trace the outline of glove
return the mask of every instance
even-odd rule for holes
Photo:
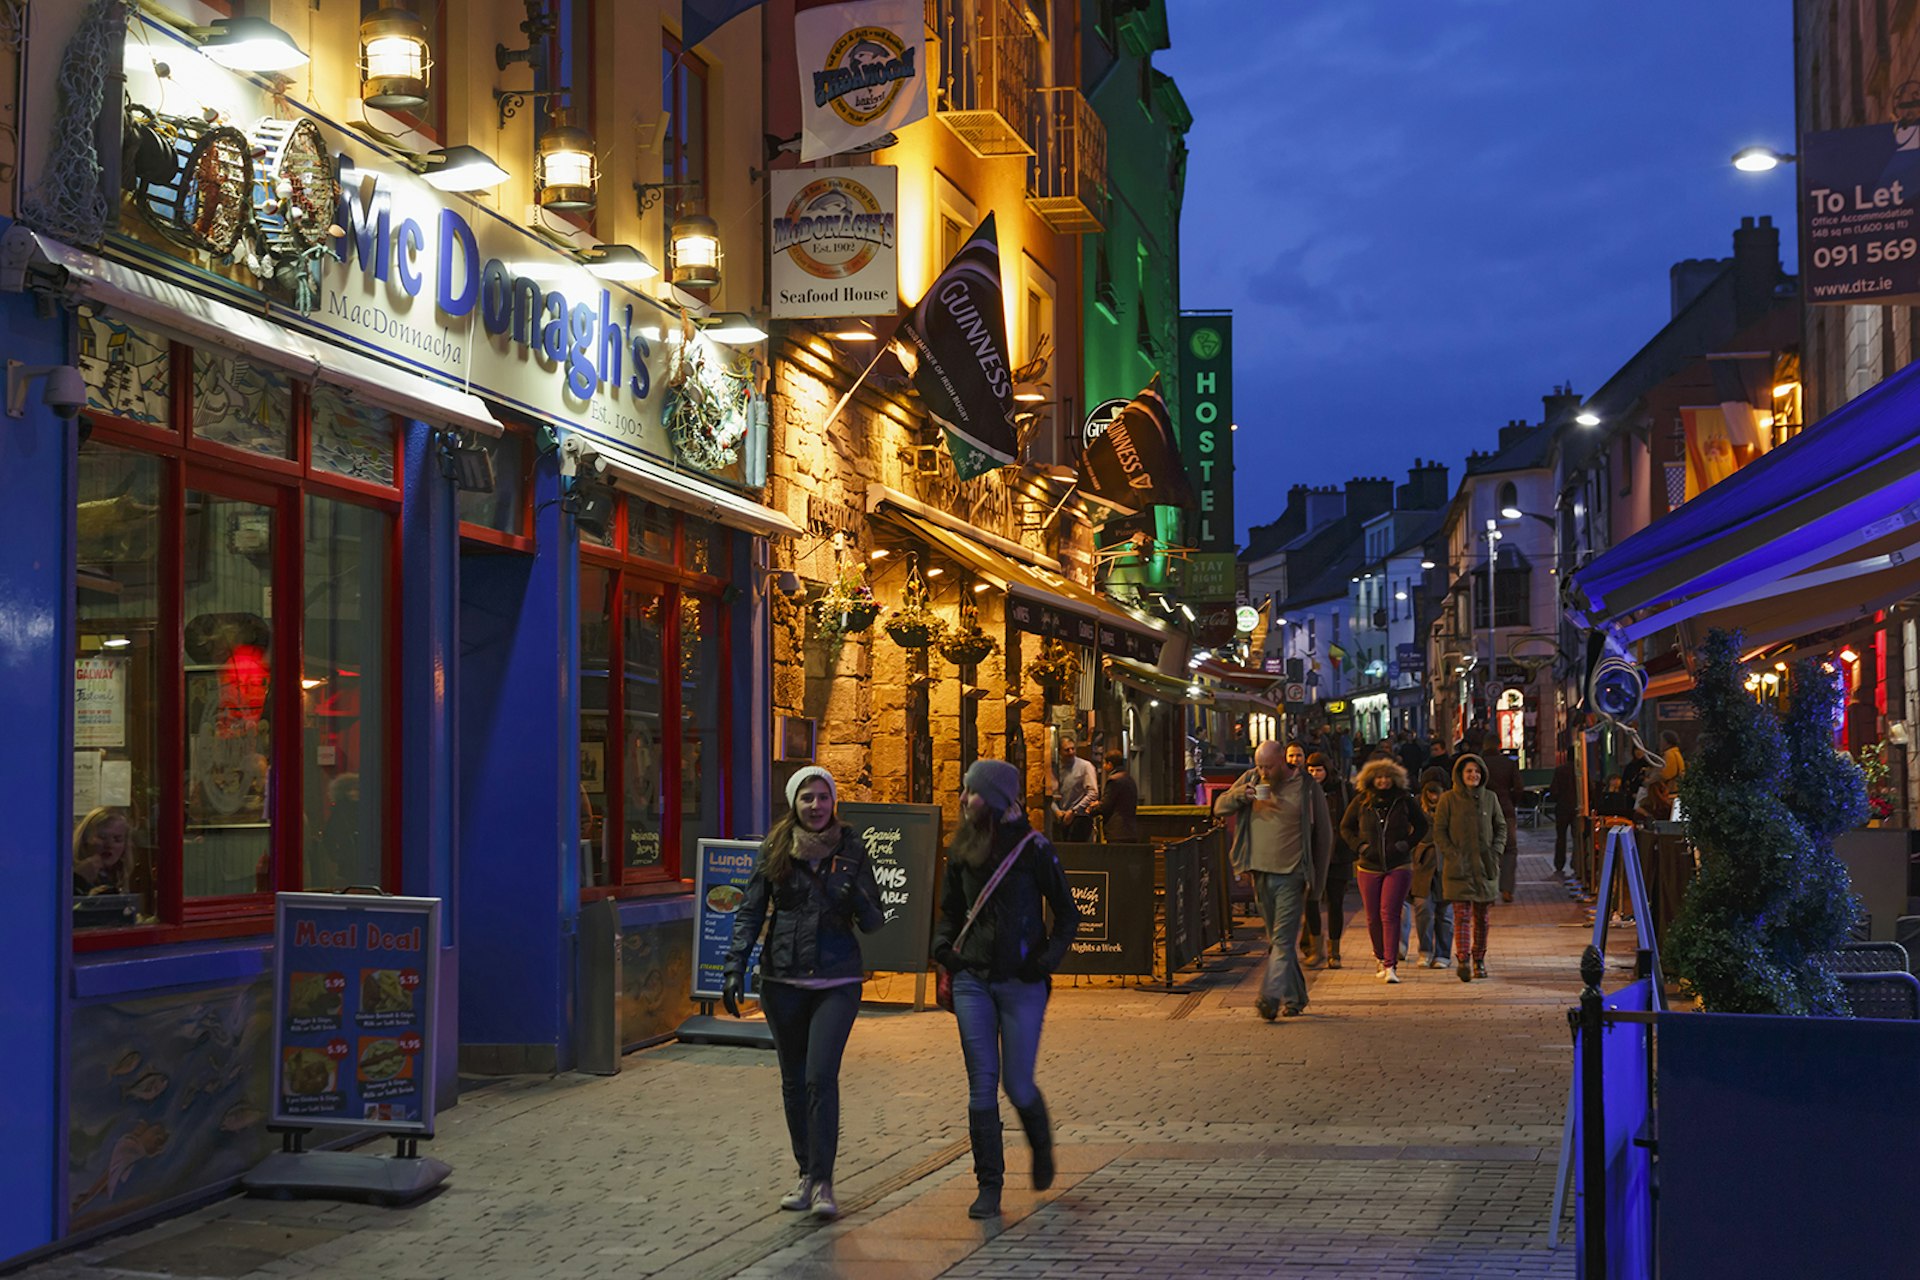
[[[933,952],[933,960],[950,973],[957,974],[963,970],[963,966],[954,948],[949,943],[943,943]]]
[[[1022,982],[1044,982],[1050,976],[1048,971],[1038,956],[1030,956],[1023,960],[1017,971],[1017,975]]]
[[[741,1017],[740,1003],[743,987],[742,977],[735,974],[728,974],[724,980],[722,996],[722,1003],[727,1013],[736,1018]]]
[[[846,908],[852,903],[855,889],[854,877],[850,874],[843,874],[838,876],[829,877],[825,886],[825,895],[830,905],[837,909]]]

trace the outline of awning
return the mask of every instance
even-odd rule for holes
[[[1118,657],[1107,657],[1106,662],[1109,678],[1159,698],[1202,705],[1211,703],[1212,697],[1203,689],[1200,697],[1189,697],[1187,692],[1192,682],[1167,676],[1155,667],[1135,660]]]
[[[1016,628],[1096,649],[1100,653],[1156,663],[1164,643],[1175,636],[1168,628],[1134,614],[1076,582],[1036,565],[1023,565],[976,540],[885,501],[874,513],[954,560],[1007,595],[1010,620]]]
[[[1572,576],[1582,620],[1631,641],[1674,626],[1741,628],[1751,648],[1793,638],[1873,614],[1920,589],[1920,364],[1896,374],[1580,569]]]
[[[467,392],[330,343],[290,330],[261,314],[242,309],[124,265],[92,255],[16,225],[8,229],[1,247],[10,277],[40,265],[59,269],[58,290],[71,302],[82,302],[121,315],[163,336],[287,370],[299,378],[329,383],[353,399],[408,417],[497,436],[503,431],[482,399]]]
[[[617,487],[654,501],[729,526],[760,535],[801,533],[801,527],[783,513],[688,473],[679,471],[640,455],[614,449],[595,438],[589,447],[607,463],[610,477]]]

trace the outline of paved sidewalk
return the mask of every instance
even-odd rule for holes
[[[33,1280],[147,1276],[554,1280],[639,1277],[1307,1276],[1345,1269],[1371,1276],[1572,1276],[1571,1246],[1550,1250],[1547,1227],[1571,1058],[1564,1011],[1577,995],[1581,914],[1549,879],[1550,832],[1523,831],[1520,901],[1494,909],[1489,981],[1461,984],[1452,972],[1405,964],[1397,988],[1374,981],[1364,929],[1348,924],[1343,971],[1313,971],[1309,1013],[1268,1025],[1253,1014],[1261,942],[1243,927],[1232,955],[1173,995],[1094,980],[1057,987],[1042,1051],[1041,1076],[1059,1128],[1061,1177],[1039,1196],[1026,1181],[1027,1154],[1009,1110],[1007,1213],[999,1223],[970,1223],[964,1075],[948,1015],[873,1009],[857,1025],[843,1072],[842,1221],[821,1228],[773,1206],[792,1178],[771,1055],[751,1050],[673,1044],[631,1056],[617,1078],[510,1079],[477,1089],[443,1117],[432,1151],[456,1170],[444,1192],[411,1210],[234,1199],[22,1272]]]

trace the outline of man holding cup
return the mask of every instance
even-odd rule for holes
[[[1333,827],[1323,790],[1301,770],[1289,764],[1280,743],[1267,740],[1256,749],[1253,767],[1215,800],[1214,813],[1236,818],[1230,858],[1235,872],[1250,874],[1271,947],[1256,1008],[1263,1020],[1272,1021],[1279,1015],[1297,1016],[1307,1005],[1307,990],[1296,947],[1304,898],[1318,893],[1326,880],[1333,841]]]

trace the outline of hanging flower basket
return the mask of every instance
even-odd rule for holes
[[[932,609],[928,590],[916,564],[911,567],[903,590],[901,606],[895,610],[886,624],[887,635],[903,648],[925,649],[938,643],[946,630],[944,622]]]
[[[941,652],[949,661],[962,666],[976,665],[998,652],[998,644],[980,628],[978,610],[970,596],[964,592],[957,627],[947,633],[940,643]]]
[[[838,615],[838,626],[841,631],[847,633],[865,632],[879,616],[880,610],[878,606],[870,602],[850,605]]]
[[[1026,666],[1028,673],[1040,688],[1047,704],[1061,704],[1070,700],[1070,692],[1080,680],[1081,666],[1077,652],[1073,647],[1054,640],[1044,641],[1040,655]]]
[[[868,583],[865,565],[856,565],[844,571],[813,604],[820,632],[831,640],[837,640],[845,634],[861,632],[869,628],[879,615],[880,608]]]

